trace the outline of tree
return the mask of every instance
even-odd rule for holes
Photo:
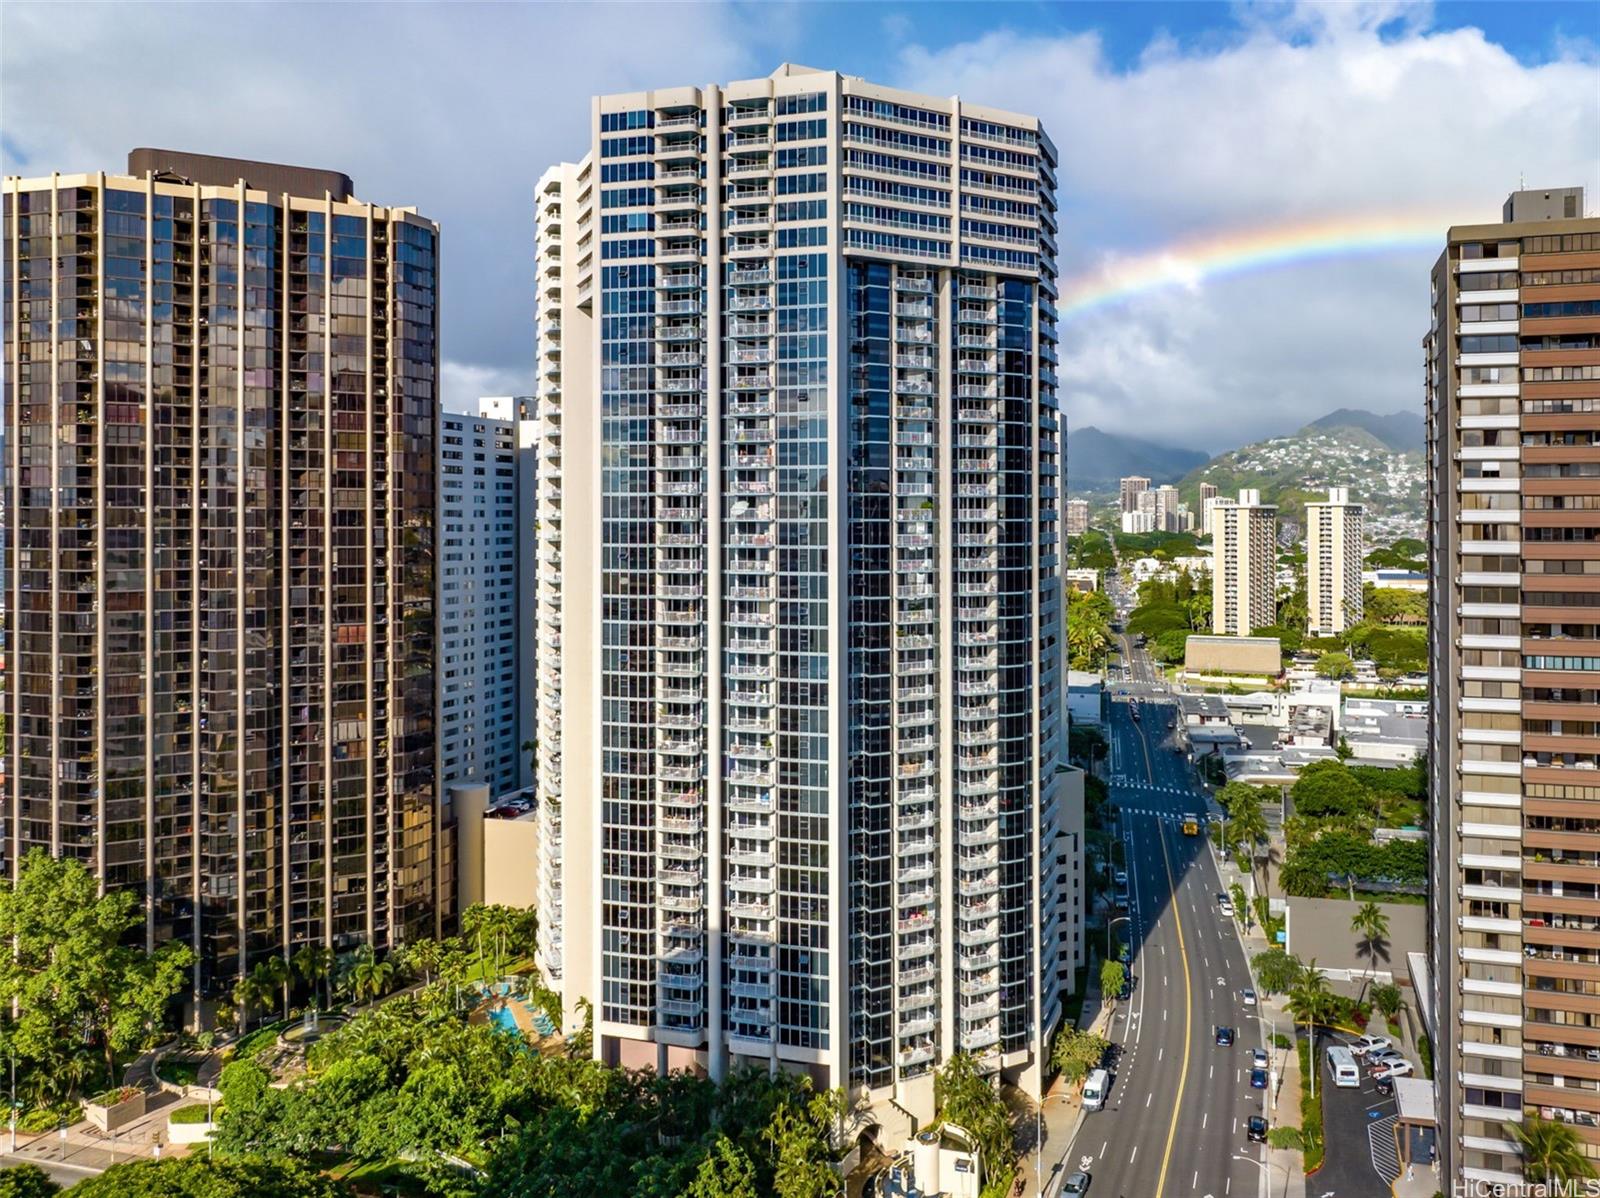
[[[1361,947],[1369,962],[1369,968],[1375,968],[1377,958],[1381,951],[1387,960],[1387,939],[1389,928],[1388,917],[1379,904],[1368,900],[1358,908],[1351,918],[1351,930],[1361,938]]]
[[[288,1018],[289,991],[293,975],[288,962],[281,956],[275,954],[265,958],[254,967],[252,974],[259,973],[266,992],[281,991],[284,1019]]]
[[[1106,1002],[1113,1001],[1120,993],[1126,978],[1126,966],[1118,961],[1108,959],[1102,962],[1100,977],[1102,998]]]
[[[1011,1168],[1017,1160],[1008,1110],[996,1090],[979,1072],[971,1055],[964,1051],[957,1051],[935,1075],[935,1103],[941,1117],[974,1135],[980,1150],[982,1168],[987,1176],[994,1177]]]
[[[1112,612],[1110,601],[1101,592],[1084,592],[1073,589],[1068,592],[1067,641],[1070,668],[1082,670],[1100,669],[1103,665],[1107,648],[1110,642],[1110,623]]]
[[[786,1102],[777,1107],[761,1138],[775,1153],[774,1185],[777,1198],[833,1198],[843,1189],[838,1175],[833,1168],[830,1141],[833,1128],[846,1111],[846,1101],[842,1090],[831,1090],[811,1097],[807,1103]]]
[[[1302,770],[1290,792],[1296,814],[1314,818],[1334,816],[1360,816],[1376,818],[1378,805],[1374,797],[1356,774],[1341,761],[1325,759],[1311,763]]]
[[[1370,993],[1374,1005],[1387,1020],[1395,1020],[1403,1004],[1403,997],[1399,987],[1393,984],[1384,983],[1373,986]]]
[[[17,882],[0,881],[0,937],[11,949],[0,956],[0,1031],[22,1074],[37,1074],[36,1088],[56,1098],[67,1097],[72,1087],[50,1067],[84,1044],[99,1051],[106,1081],[117,1079],[117,1062],[141,1048],[163,1024],[171,998],[187,984],[194,954],[187,946],[172,942],[150,955],[125,945],[124,938],[143,921],[136,894],[118,889],[100,895],[98,882],[80,860],[54,857],[38,847],[21,860]]]
[[[309,1166],[292,1162],[238,1161],[199,1155],[158,1161],[138,1161],[115,1165],[98,1175],[86,1178],[73,1187],[74,1198],[261,1198],[354,1198],[354,1192],[344,1183],[324,1175]]]
[[[1063,1023],[1057,1033],[1052,1046],[1051,1064],[1067,1082],[1078,1083],[1103,1061],[1110,1043],[1105,1038]]]
[[[1354,676],[1354,663],[1346,653],[1335,651],[1323,652],[1316,662],[1315,670],[1318,676],[1331,679],[1348,679]]]
[[[702,1160],[692,1183],[686,1192],[685,1198],[757,1198],[754,1167],[745,1152],[726,1136],[718,1136],[710,1150]]]
[[[1585,1155],[1583,1143],[1573,1128],[1565,1124],[1534,1115],[1523,1119],[1521,1123],[1505,1124],[1521,1150],[1525,1177],[1547,1184],[1564,1183],[1597,1177],[1595,1166]]]
[[[313,1004],[317,1001],[319,984],[324,982],[331,976],[335,962],[335,954],[331,947],[323,945],[308,945],[301,948],[293,957],[293,966],[295,970],[311,989]]]
[[[241,1029],[248,1027],[252,1012],[258,1008],[265,1007],[272,997],[272,986],[258,966],[255,970],[238,978],[235,982],[231,994],[234,1003],[240,1010],[240,1023]]]
[[[1318,968],[1314,958],[1302,968],[1298,977],[1288,991],[1288,1006],[1297,1022],[1312,1028],[1329,1020],[1335,1000],[1326,976]]]
[[[1263,991],[1269,994],[1282,994],[1290,992],[1303,973],[1303,966],[1298,959],[1281,948],[1273,947],[1258,953],[1251,961],[1257,980]]]
[[[0,1198],[48,1198],[61,1192],[61,1187],[39,1166],[31,1164],[21,1164],[0,1169]]]
[[[378,959],[371,945],[363,945],[350,972],[350,982],[354,999],[358,1003],[365,1000],[375,1000],[386,991],[393,977],[394,967],[390,961]]]

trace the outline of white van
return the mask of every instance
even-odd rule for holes
[[[1326,1057],[1336,1086],[1342,1088],[1358,1088],[1360,1084],[1360,1076],[1354,1055],[1347,1047],[1337,1045],[1327,1048]]]
[[[1110,1082],[1110,1076],[1107,1070],[1099,1068],[1092,1071],[1085,1082],[1082,1092],[1082,1108],[1087,1111],[1099,1110],[1104,1106],[1108,1093]]]

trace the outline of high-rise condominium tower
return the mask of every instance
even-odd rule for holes
[[[1360,622],[1364,612],[1362,574],[1364,558],[1363,533],[1364,507],[1350,501],[1347,487],[1331,487],[1326,501],[1306,503],[1308,633],[1317,636],[1334,636]]]
[[[440,663],[440,773],[444,782],[479,782],[488,785],[490,797],[518,788],[521,771],[517,677],[521,629],[517,609],[519,568],[519,493],[516,398],[481,399],[476,414],[441,413],[438,443],[440,503]]]
[[[1151,481],[1148,477],[1138,476],[1130,476],[1119,479],[1119,499],[1121,512],[1125,514],[1139,510],[1139,494],[1149,492]]]
[[[559,754],[539,783],[560,798],[563,990],[595,1002],[597,1053],[627,1065],[726,1067],[741,1060],[809,1069],[818,1081],[932,1112],[931,1070],[960,1048],[1032,1089],[1057,1012],[1055,852],[1061,728],[1060,433],[1056,397],[1054,149],[1034,118],[880,87],[829,71],[786,65],[766,79],[602,97],[595,102],[589,159],[548,173],[539,186],[542,363],[547,374],[559,344],[559,445],[560,603]]]
[[[1248,636],[1256,629],[1276,624],[1277,507],[1261,503],[1259,490],[1240,490],[1237,503],[1213,504],[1212,517],[1213,563],[1212,573],[1213,633]]]
[[[9,730],[4,838],[9,870],[34,845],[85,861],[111,886],[138,890],[146,903],[148,943],[180,939],[197,949],[196,992],[221,994],[257,960],[312,944],[340,948],[436,934],[441,916],[435,764],[434,457],[438,227],[409,210],[357,201],[342,174],[154,150],[135,150],[127,173],[8,178],[4,183],[5,405],[8,426],[6,711]]]
[[[1570,1125],[1591,1160],[1600,1161],[1600,1093],[1597,1089],[1600,896],[1595,885],[1600,836],[1600,459],[1600,220],[1583,218],[1582,190],[1514,192],[1499,223],[1451,228],[1431,278],[1431,327],[1425,341],[1430,508],[1431,966],[1443,1184],[1517,1185],[1525,1173],[1511,1125],[1537,1117]]]
[[[1089,505],[1087,500],[1079,499],[1069,499],[1066,504],[1065,515],[1066,533],[1070,536],[1080,535],[1088,530],[1089,524]]]

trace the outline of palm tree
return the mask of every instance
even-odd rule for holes
[[[1389,925],[1388,917],[1377,902],[1367,901],[1358,908],[1352,917],[1351,930],[1361,937],[1361,947],[1369,959],[1369,973],[1374,968],[1379,950],[1385,948]],[[1363,997],[1367,983],[1363,982]]]
[[[1595,1165],[1585,1156],[1582,1142],[1571,1126],[1535,1115],[1508,1126],[1522,1153],[1525,1176],[1546,1184],[1596,1178]]]
[[[275,955],[266,958],[257,964],[252,973],[260,973],[267,994],[277,991],[281,993],[284,1020],[288,1018],[289,990],[293,975],[287,960],[280,956]]]
[[[1327,978],[1317,967],[1314,957],[1302,969],[1299,977],[1289,991],[1287,1005],[1295,1020],[1306,1025],[1309,1039],[1309,1073],[1313,1095],[1317,1065],[1317,1026],[1328,1018],[1333,998]]]
[[[272,988],[260,975],[258,966],[257,971],[241,976],[237,979],[232,991],[232,999],[240,1010],[239,1024],[241,1033],[248,1025],[252,1008],[265,1005],[272,998]]]
[[[439,971],[446,952],[437,941],[430,939],[421,939],[409,945],[405,954],[405,959],[408,970],[413,974],[421,973],[425,984],[431,985],[435,972]]]
[[[371,946],[367,945],[363,949],[351,972],[351,981],[354,995],[358,1003],[365,997],[374,1001],[387,989],[394,972],[394,965],[386,960],[378,960]]]
[[[295,970],[311,989],[313,1004],[317,1001],[318,984],[329,978],[334,967],[335,955],[331,947],[324,945],[306,945],[300,949],[293,959],[293,965]]]
[[[1242,853],[1246,855],[1247,869],[1253,878],[1257,867],[1257,849],[1269,842],[1269,832],[1259,799],[1254,797],[1251,802],[1242,802],[1236,805],[1236,810],[1230,813],[1228,832],[1232,848],[1236,855]],[[1267,892],[1263,882],[1262,894]]]

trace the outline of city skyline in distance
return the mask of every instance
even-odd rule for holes
[[[1414,352],[1416,281],[1432,255],[1419,229],[1490,218],[1521,176],[1529,186],[1584,184],[1600,195],[1590,146],[1600,107],[1570,100],[1600,94],[1595,48],[1571,23],[1571,5],[1228,9],[1222,6],[782,6],[638,7],[625,22],[633,36],[618,45],[616,9],[417,6],[354,38],[355,12],[316,10],[323,37],[302,45],[280,7],[208,10],[205,23],[183,21],[194,84],[147,95],[138,107],[112,103],[116,62],[168,54],[181,9],[88,9],[66,30],[42,6],[8,5],[0,69],[9,125],[0,147],[6,173],[101,169],[140,143],[277,161],[337,164],[374,196],[405,194],[440,221],[452,244],[442,299],[443,405],[459,411],[481,394],[522,394],[534,375],[529,340],[533,189],[540,167],[585,133],[590,113],[575,97],[684,80],[761,76],[782,60],[821,62],[915,91],[966,96],[1040,114],[1062,146],[1063,408],[1072,427],[1162,434],[1215,451],[1222,421],[1248,439],[1286,432],[1339,405],[1387,411],[1414,404]],[[427,45],[435,97],[420,107],[405,47]],[[94,66],[68,85],[47,69],[62,54]]]

